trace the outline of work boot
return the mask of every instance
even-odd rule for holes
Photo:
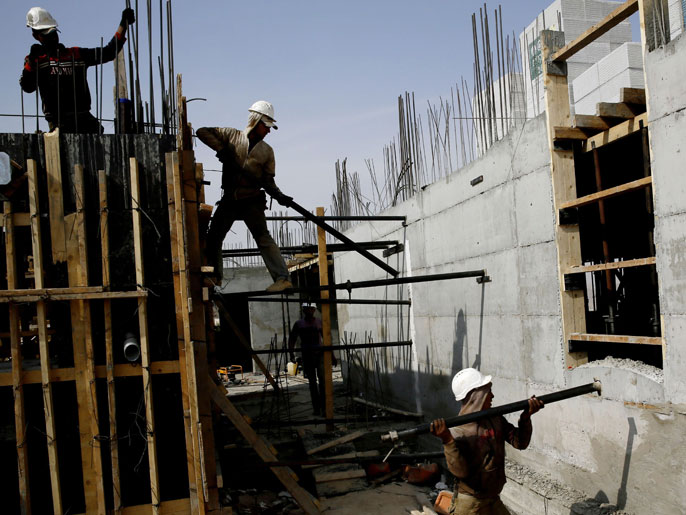
[[[271,292],[279,292],[289,288],[293,288],[293,284],[286,278],[278,278],[275,282],[266,289],[266,291]]]

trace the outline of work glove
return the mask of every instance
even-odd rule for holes
[[[218,151],[216,154],[217,159],[223,164],[231,164],[235,163],[236,159],[236,155],[235,150],[231,147],[227,146]]]
[[[283,206],[288,207],[292,204],[293,197],[289,196],[279,190],[274,192],[270,192],[270,194],[277,202]]]
[[[134,10],[131,8],[127,8],[122,11],[122,16],[120,26],[124,27],[131,24],[135,23],[136,19]]]
[[[44,47],[40,44],[32,44],[29,55],[27,57],[29,64],[33,64],[38,60],[39,56],[45,53]]]

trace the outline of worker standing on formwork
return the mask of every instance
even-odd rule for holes
[[[266,290],[276,292],[292,287],[286,265],[275,242],[268,231],[264,212],[267,208],[264,189],[280,204],[287,206],[293,198],[280,191],[275,182],[275,161],[273,149],[263,140],[272,129],[278,129],[274,116],[274,109],[271,103],[261,100],[250,106],[247,127],[243,131],[233,128],[199,128],[196,134],[201,141],[217,152],[217,157],[223,165],[222,176],[222,186],[223,194],[211,219],[206,238],[206,254],[209,264],[215,267],[215,272],[221,277],[223,265],[221,252],[224,238],[235,220],[243,220],[254,238],[267,268],[274,281]]]
[[[528,407],[521,414],[516,428],[502,416],[498,416],[451,428],[447,427],[444,419],[435,419],[430,426],[431,432],[442,441],[448,469],[457,478],[449,513],[453,515],[506,515],[510,513],[500,499],[499,495],[506,481],[504,464],[505,452],[504,445],[505,441],[517,449],[524,450],[529,444],[532,433],[531,415],[543,408],[543,402],[533,396],[528,401]],[[452,382],[452,390],[457,401],[462,401],[462,406],[458,415],[463,415],[489,409],[493,399],[491,375],[485,376],[472,367],[462,370],[455,375]]]
[[[99,48],[66,47],[59,42],[58,23],[47,10],[40,7],[32,7],[27,14],[27,26],[32,29],[32,36],[41,44],[33,44],[26,59],[20,81],[21,89],[27,93],[32,93],[39,89],[44,115],[51,131],[58,127],[62,132],[77,133],[98,133],[103,130],[99,122],[90,112],[91,106],[91,96],[87,81],[87,67],[113,61],[124,44],[127,27],[135,22],[135,14],[133,9],[129,8],[124,9],[119,27],[112,38],[106,46]]]

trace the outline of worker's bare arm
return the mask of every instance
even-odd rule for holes
[[[430,423],[430,429],[431,433],[438,437],[444,445],[446,445],[452,442],[453,438],[446,424],[444,419],[440,418],[435,420]]]

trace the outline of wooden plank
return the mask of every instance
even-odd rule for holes
[[[0,290],[0,298],[11,298],[17,296],[35,296],[42,297],[46,300],[53,295],[58,294],[71,294],[94,293],[103,292],[102,287],[97,286],[91,287],[75,287],[61,288],[44,288],[22,289]]]
[[[74,366],[78,408],[79,430],[84,493],[87,513],[104,514],[106,510],[99,433],[99,421],[95,377],[90,302],[81,299],[70,302],[72,325],[72,340],[74,351]],[[74,227],[67,240],[67,261],[70,286],[88,287],[88,258],[85,213],[85,192],[83,180],[83,167],[75,164],[73,180],[76,211],[73,217]]]
[[[60,132],[58,128],[53,131],[44,135],[47,181],[47,190],[49,206],[49,222],[51,235],[52,255],[53,263],[64,261],[67,259],[66,247],[66,238],[64,222],[64,213],[60,148],[59,142]]]
[[[25,515],[31,512],[30,494],[28,472],[28,453],[25,436],[26,432],[26,419],[24,405],[24,393],[22,380],[21,328],[17,305],[9,305],[9,325],[12,368],[12,381],[14,401],[15,436],[17,455],[18,482],[21,514]],[[14,229],[14,219],[10,202],[4,202],[3,220],[5,233],[6,266],[7,288],[12,289],[17,288],[17,274]]]
[[[147,427],[146,432],[150,478],[152,513],[158,515],[160,501],[159,482],[153,400],[151,380],[152,376],[149,369],[150,363],[150,357],[147,316],[147,298],[141,297],[138,301],[139,338],[141,353],[141,367],[143,371],[143,384]],[[139,290],[143,290],[145,285],[143,262],[143,248],[140,211],[139,212],[140,198],[138,164],[136,158],[130,158],[130,170],[133,228],[133,235],[136,283]]]
[[[554,204],[556,208],[562,203],[577,198],[573,150],[556,150],[554,143],[554,126],[570,126],[570,113],[568,85],[566,76],[549,73],[548,66],[548,58],[564,45],[564,32],[541,31],[541,35],[546,117],[548,133]],[[556,224],[555,237],[558,254],[558,285],[560,293],[563,334],[566,366],[575,367],[588,361],[586,353],[569,353],[568,336],[571,332],[579,332],[586,329],[584,291],[565,291],[563,269],[581,262],[578,225],[564,226]]]
[[[629,344],[652,345],[663,345],[665,340],[661,337],[633,336],[629,335],[612,335],[600,334],[578,333],[570,333],[570,340],[575,341],[602,343],[622,343]]]
[[[31,303],[41,301],[91,300],[106,299],[143,298],[147,297],[147,291],[107,292],[79,293],[62,293],[40,295],[22,294],[23,290],[15,290],[11,295],[4,296],[0,296],[0,303]]]
[[[626,193],[652,186],[652,176],[646,177],[610,188],[572,200],[560,204],[559,209],[565,209],[575,207],[580,207],[588,205]]]
[[[11,212],[12,219],[12,223],[14,227],[22,226],[29,227],[30,225],[30,214],[27,212]],[[5,215],[0,213],[0,225],[4,225]]]
[[[588,29],[573,41],[553,53],[550,57],[550,61],[565,61],[589,44],[638,11],[638,0],[629,0],[618,7],[602,20]]]
[[[220,314],[227,323],[236,336],[243,347],[252,354],[252,358],[265,376],[265,377],[276,392],[280,389],[267,367],[258,355],[254,354],[251,344],[240,328],[235,322],[231,316],[221,298],[217,298],[215,301]]]
[[[333,392],[332,369],[332,352],[323,352],[323,356],[325,396],[325,415],[327,419],[332,419],[334,414],[333,409]],[[329,282],[328,273],[328,259],[326,245],[326,233],[322,227],[317,227],[318,246],[319,276],[320,286],[328,286]],[[332,345],[330,304],[325,302],[321,306],[323,347],[329,347]],[[325,215],[324,207],[317,207],[316,212],[317,216],[322,217]],[[329,290],[323,290],[319,293],[322,299],[329,299]],[[327,423],[326,427],[328,431],[333,431],[334,427],[332,423]]]
[[[627,104],[634,104],[646,107],[646,94],[645,89],[639,88],[620,88],[620,102]]]
[[[264,462],[278,461],[272,450],[270,445],[256,433],[233,404],[227,399],[225,389],[213,384],[210,393],[212,399],[215,403],[224,413]],[[269,467],[293,497],[306,514],[320,514],[319,503],[304,489],[298,484],[294,474],[289,467]]]
[[[644,112],[644,109],[631,104],[617,103],[601,102],[596,104],[596,115],[600,117],[609,118],[631,119],[642,112]]]
[[[326,473],[316,475],[316,483],[322,483],[329,482],[352,479],[366,477],[366,473],[364,469],[358,468],[359,469],[338,472]]]
[[[623,138],[641,129],[641,126],[647,126],[647,113],[643,113],[635,117],[612,127],[606,131],[590,137],[582,145],[582,150],[589,153],[594,147],[598,148]]]
[[[186,515],[193,512],[190,511],[190,500],[187,498],[173,500],[160,502],[159,511],[160,515]],[[149,514],[152,508],[150,504],[140,505],[124,507],[121,510],[121,515],[145,515]]]
[[[45,429],[48,453],[53,509],[55,513],[63,513],[59,473],[59,464],[57,451],[52,388],[50,380],[50,371],[45,301],[38,301],[36,305],[41,375],[41,382],[43,390],[43,402],[45,421]],[[32,243],[34,266],[34,278],[36,289],[44,288],[43,277],[42,243],[40,229],[40,220],[37,175],[37,168],[35,160],[27,160],[27,167]]]
[[[155,374],[175,374],[180,372],[179,362],[175,360],[168,361],[155,361],[150,363],[150,373]],[[75,373],[74,368],[69,367],[67,368],[51,368],[49,372],[50,383],[73,381],[75,380]],[[137,377],[142,375],[142,370],[140,366],[136,366],[126,363],[114,365],[114,378],[127,377]],[[29,384],[38,384],[42,382],[40,370],[24,370],[22,373],[22,382],[24,385]],[[0,373],[0,387],[13,386],[13,380],[11,371],[4,371]],[[107,379],[107,374],[106,365],[99,365],[95,367],[95,375],[97,379]]]
[[[644,258],[636,259],[612,262],[594,265],[572,266],[567,268],[564,273],[566,274],[579,273],[583,273],[616,269],[621,269],[642,266],[656,265],[656,257],[649,257]]]
[[[369,450],[371,451],[353,452],[327,457],[327,459],[335,460],[342,459],[351,459],[352,462],[357,458],[366,458],[380,456],[380,452],[377,450]],[[311,465],[303,465],[302,467],[303,469],[318,468],[326,465],[315,464]]]
[[[585,141],[589,135],[583,130],[579,128],[572,127],[556,126],[554,129],[554,141],[566,140],[577,141]]]
[[[312,455],[335,446],[352,441],[366,434],[366,432],[360,430],[348,434],[336,439],[330,441],[314,448],[306,451],[308,455]]]
[[[595,131],[603,131],[608,130],[611,126],[606,120],[600,117],[592,115],[585,115],[577,114],[574,118],[574,124],[573,126],[584,130]]]
[[[188,274],[185,249],[186,243],[183,219],[182,193],[179,157],[178,152],[166,153],[167,190],[169,207],[171,248],[179,355],[185,431],[187,462],[191,508],[193,513],[205,513],[198,430],[200,421],[199,417],[195,369],[195,358],[190,328],[188,293]]]
[[[113,504],[115,512],[119,512],[122,508],[118,444],[118,435],[116,423],[116,402],[114,374],[115,370],[112,329],[112,308],[110,299],[105,299],[103,305],[106,373],[108,400],[110,451],[113,491]],[[104,170],[99,170],[98,174],[99,194],[100,220],[101,256],[102,266],[102,287],[106,290],[110,288],[109,237],[107,187],[107,177]],[[99,375],[96,368],[96,377]]]

